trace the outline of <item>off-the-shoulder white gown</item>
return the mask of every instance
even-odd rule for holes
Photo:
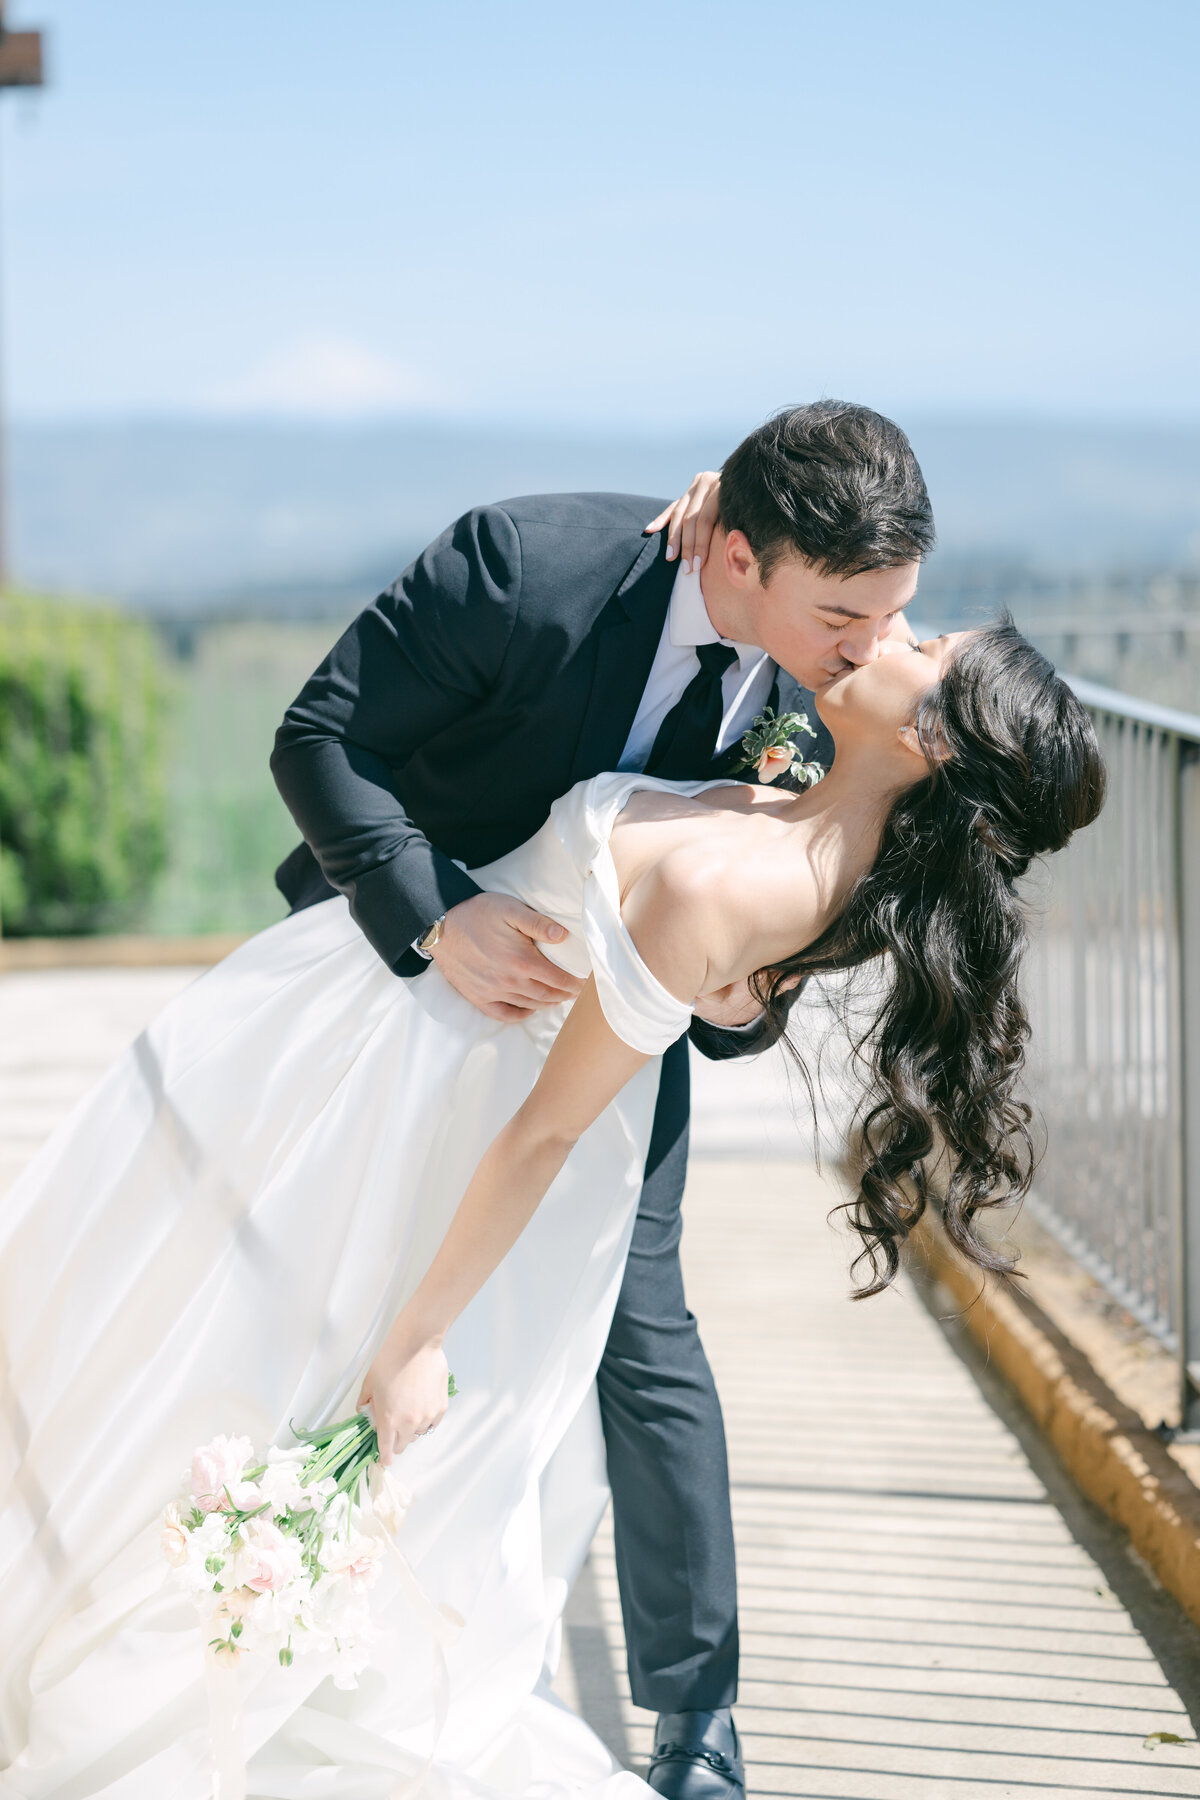
[[[200,1630],[190,1600],[165,1582],[159,1522],[195,1446],[220,1431],[288,1442],[288,1422],[315,1425],[352,1412],[363,1375],[387,1326],[427,1268],[481,1154],[533,1085],[565,1011],[503,1026],[478,1013],[433,970],[407,983],[384,968],[338,898],[280,922],[203,976],[164,1011],[41,1151],[0,1208],[0,1738],[3,1800],[206,1800],[213,1790]],[[636,775],[602,775],[571,790],[532,841],[473,875],[563,922],[570,936],[551,953],[576,975],[594,974],[607,1019],[625,1041],[654,1056],[583,1138],[520,1240],[452,1330],[446,1348],[461,1391],[438,1430],[408,1450],[397,1468],[415,1496],[399,1540],[428,1596],[461,1612],[466,1626],[448,1654],[450,1700],[429,1775],[414,1783],[430,1752],[433,1706],[429,1632],[386,1573],[373,1594],[384,1636],[358,1689],[345,1693],[307,1662],[242,1670],[249,1794],[299,1800],[377,1800],[418,1790],[436,1800],[582,1795],[601,1800],[648,1792],[547,1689],[562,1605],[603,1506],[603,1470],[592,1384],[608,1333],[638,1201],[657,1090],[658,1055],[686,1029],[690,1013],[646,968],[623,925],[608,836],[633,790],[671,785]]]

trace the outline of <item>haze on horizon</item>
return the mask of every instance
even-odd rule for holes
[[[926,0],[900,10],[876,0],[611,3],[566,9],[535,0],[502,10],[476,0],[438,8],[378,0],[339,9],[300,0],[169,8],[148,0],[10,0],[5,23],[47,29],[50,86],[39,96],[5,98],[2,126],[5,395],[22,419],[164,416],[494,420],[655,435],[750,424],[777,404],[826,392],[864,400],[900,415],[1200,422],[1195,84],[1200,16],[1192,1],[1016,0],[1001,12]]]

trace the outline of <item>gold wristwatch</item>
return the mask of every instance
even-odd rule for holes
[[[423,936],[417,940],[416,949],[428,956],[440,941],[444,930],[446,916],[443,912],[431,925]]]

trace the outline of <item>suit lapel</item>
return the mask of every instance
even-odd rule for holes
[[[617,766],[632,726],[661,636],[677,566],[666,562],[662,554],[666,540],[661,532],[650,538],[600,617],[589,639],[594,655],[594,672],[571,772],[571,784]]]
[[[833,764],[833,741],[818,712],[813,692],[800,686],[792,676],[781,670],[779,674],[777,712],[794,711],[804,713],[816,733],[815,739],[803,734],[794,740],[804,760],[820,762],[828,769]]]
[[[793,677],[782,669],[777,669],[770,702],[777,716],[789,711],[803,711],[808,713],[811,719],[812,697],[801,689]]]

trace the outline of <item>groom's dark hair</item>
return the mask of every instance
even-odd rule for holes
[[[890,420],[864,406],[830,399],[781,410],[748,436],[730,455],[722,467],[719,500],[721,526],[744,533],[756,558],[764,585],[781,559],[795,553],[825,573],[845,577],[923,559],[935,542],[933,515],[924,479],[906,434]]]

